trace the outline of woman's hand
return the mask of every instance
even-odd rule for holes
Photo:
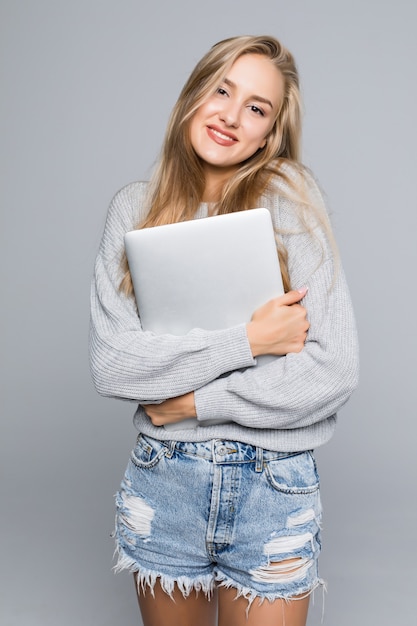
[[[304,346],[309,325],[306,309],[297,303],[306,295],[307,288],[291,291],[266,303],[255,311],[250,322],[246,326],[249,343],[254,357],[261,355],[283,355],[300,352]]]
[[[254,357],[265,354],[284,355],[290,352],[300,352],[303,348],[309,326],[306,309],[297,303],[306,295],[307,289],[305,288],[296,291],[292,291],[268,302],[256,310],[247,326],[247,333],[252,352]],[[196,417],[196,411],[193,391],[184,395],[169,399],[159,404],[144,405],[145,411],[155,426],[161,426]]]
[[[150,418],[154,426],[162,426],[166,424],[175,423],[187,419],[196,417],[196,412],[194,398],[194,393],[191,392],[181,396],[169,399],[159,404],[154,404],[146,405],[143,407],[146,413]]]

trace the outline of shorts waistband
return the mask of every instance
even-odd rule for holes
[[[216,464],[251,463],[255,463],[258,471],[262,471],[263,463],[266,462],[296,456],[303,452],[283,452],[267,450],[260,447],[238,441],[234,441],[218,439],[208,440],[209,441],[199,442],[162,441],[158,442],[168,448],[167,455],[169,458],[176,451],[183,454],[203,458]],[[145,439],[151,440],[151,437],[145,436]]]

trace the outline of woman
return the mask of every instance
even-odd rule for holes
[[[310,593],[322,583],[317,570],[321,513],[318,478],[312,450],[327,441],[333,433],[337,411],[346,401],[357,384],[357,342],[351,304],[320,194],[311,174],[299,163],[300,101],[297,69],[291,55],[275,38],[243,36],[221,41],[198,63],[182,91],[171,115],[160,161],[150,184],[134,183],[119,191],[111,205],[97,260],[92,299],[91,360],[94,382],[100,394],[132,400],[139,404],[134,420],[139,435],[117,498],[116,538],[119,557],[117,569],[130,569],[135,577],[144,626],[177,625],[223,626],[268,625],[303,626],[306,622]],[[215,331],[195,329],[183,337],[148,333],[141,329],[122,241],[128,230],[258,207],[270,209],[277,235],[279,257],[286,293],[260,307],[246,325]],[[165,429],[163,425],[197,417],[196,429]],[[256,368],[256,357],[266,354],[282,357]]]

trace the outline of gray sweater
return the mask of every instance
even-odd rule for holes
[[[307,308],[310,327],[305,347],[300,353],[286,355],[258,368],[252,356],[244,324],[229,329],[214,331],[194,329],[185,336],[157,335],[142,330],[133,297],[127,297],[119,291],[124,234],[136,227],[146,213],[145,199],[146,183],[132,183],[118,192],[111,203],[95,266],[95,273],[92,286],[90,351],[92,376],[97,391],[102,395],[130,400],[139,405],[134,417],[134,424],[141,433],[163,440],[196,441],[215,439],[242,441],[275,451],[297,451],[315,448],[329,440],[335,428],[336,412],[347,400],[358,383],[358,350],[355,323],[350,299],[342,268],[335,265],[331,249],[322,230],[317,226],[313,237],[302,228],[294,203],[279,192],[283,184],[277,179],[274,191],[267,192],[259,204],[268,208],[287,248],[290,277],[293,288],[310,287],[302,304]],[[142,406],[185,394],[194,390],[198,424],[196,429],[169,430],[153,426]],[[323,201],[314,182],[308,178],[309,190],[315,203]],[[207,216],[207,205],[201,204],[195,218]],[[225,421],[215,425],[207,422],[212,419]]]

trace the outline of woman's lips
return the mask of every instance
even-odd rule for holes
[[[224,146],[229,146],[234,145],[238,141],[236,137],[231,134],[221,130],[213,126],[207,126],[207,132],[210,138],[218,144]]]

